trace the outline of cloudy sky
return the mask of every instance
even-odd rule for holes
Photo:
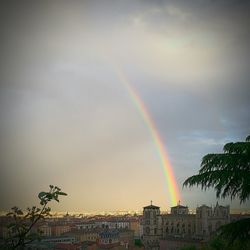
[[[183,181],[198,171],[202,155],[213,152],[221,152],[225,142],[244,140],[250,133],[250,90],[249,86],[250,44],[249,17],[250,5],[248,1],[211,0],[155,1],[140,0],[84,1],[1,1],[0,14],[1,37],[0,46],[0,139],[0,190],[1,210],[6,210],[15,205],[25,207],[36,202],[36,194],[51,184],[59,185],[68,195],[53,209],[64,211],[75,211],[140,210],[152,200],[164,210],[171,205],[165,177],[149,131],[116,72],[118,66],[128,81],[137,91],[153,119],[170,158],[181,194],[181,203],[192,208],[202,204],[213,204],[217,201],[213,190],[204,193],[195,188],[182,188]],[[238,201],[222,200],[221,204],[229,204],[234,208],[249,208],[249,203],[240,206]]]

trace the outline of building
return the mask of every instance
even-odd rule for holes
[[[208,240],[220,226],[230,222],[230,210],[229,206],[221,206],[217,203],[214,208],[203,205],[196,208],[196,214],[190,214],[187,206],[184,206],[179,203],[177,206],[171,207],[171,214],[160,214],[160,209],[158,206],[154,206],[151,201],[151,205],[144,207],[143,212],[143,233],[142,238],[145,249],[165,249],[163,250],[172,249],[177,249],[182,246],[191,242],[193,244],[198,246],[202,244],[202,240]]]
[[[112,229],[125,229],[129,228],[129,221],[112,220],[108,220],[106,221],[99,221],[95,222],[95,227]]]
[[[162,226],[158,224],[160,223],[161,225],[160,208],[160,207],[152,205],[152,201],[150,205],[143,208],[143,244],[145,245],[145,249],[151,249],[149,250],[159,249],[159,240],[162,236],[160,231],[159,230]]]
[[[53,237],[54,236],[50,237],[46,237],[41,239],[41,242],[57,243],[67,243],[72,244],[76,242],[75,237],[71,236],[57,236]]]
[[[129,229],[134,231],[134,237],[136,238],[140,238],[140,223],[139,219],[134,219],[130,221],[129,224]]]
[[[120,245],[126,247],[124,248],[129,249],[134,246],[134,232],[133,230],[125,229],[119,229],[119,237]]]
[[[38,226],[38,230],[41,235],[46,237],[50,237],[52,235],[51,228],[48,224],[47,222],[46,224],[42,224]]]
[[[65,233],[70,231],[71,230],[71,226],[66,224],[52,224],[50,225],[51,229],[51,235],[54,236],[60,236]]]
[[[119,238],[119,231],[115,229],[113,230],[107,229],[99,233],[98,245],[100,248],[104,248],[104,249],[108,248],[112,248],[120,245]]]
[[[180,200],[179,203],[177,206],[171,207],[171,214],[176,215],[180,215],[187,214],[189,213],[188,208],[189,207],[180,205]]]
[[[191,238],[195,233],[195,215],[193,214],[183,213],[177,214],[179,213],[171,214],[165,214],[161,216],[161,227],[162,231],[161,234],[163,238],[165,238],[171,236],[181,238]]]
[[[217,201],[217,203],[214,208],[204,205],[201,206],[196,209],[196,237],[206,239],[210,238],[213,233],[222,225],[226,224],[230,222],[230,207],[228,206],[220,206]]]
[[[90,223],[78,224],[74,226],[79,230],[86,229],[92,229],[97,227],[95,223],[93,222],[94,223]]]
[[[93,228],[95,229],[91,229],[75,230],[71,230],[71,231],[64,234],[66,236],[71,236],[75,237],[76,241],[79,242],[96,242],[99,237],[99,232],[102,230],[98,228]]]

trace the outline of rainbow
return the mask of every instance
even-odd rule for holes
[[[120,81],[121,81],[127,90],[131,99],[135,105],[143,120],[147,127],[150,132],[153,141],[156,147],[158,155],[160,159],[163,171],[166,178],[168,190],[170,197],[171,205],[176,205],[180,198],[180,196],[173,169],[170,162],[169,158],[165,149],[159,133],[157,130],[156,126],[145,105],[140,97],[137,93],[136,89],[130,84],[124,74],[120,69],[116,67],[118,76]]]

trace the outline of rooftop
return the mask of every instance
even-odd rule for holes
[[[150,203],[151,203],[151,204],[147,206],[144,207],[144,209],[157,209],[161,208],[152,204],[152,199]]]
[[[173,208],[187,208],[189,207],[185,206],[179,204],[176,206],[170,207]]]
[[[153,205],[147,205],[149,206],[145,206],[144,209],[159,209],[160,207]]]

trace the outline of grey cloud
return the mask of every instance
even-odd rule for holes
[[[116,197],[122,194],[128,197],[130,206],[140,206],[137,196],[145,189],[151,195],[160,200],[160,205],[166,202],[165,180],[162,176],[159,160],[155,154],[155,147],[150,138],[150,134],[135,106],[119,79],[114,64],[118,64],[127,79],[137,90],[153,118],[170,156],[180,189],[184,178],[197,172],[202,155],[207,153],[220,151],[224,143],[231,140],[243,140],[250,133],[249,100],[249,43],[248,18],[249,3],[245,1],[58,1],[7,1],[1,8],[1,27],[3,38],[1,42],[0,96],[1,176],[1,189],[8,185],[12,187],[0,196],[6,208],[19,202],[24,204],[34,195],[29,189],[30,185],[39,191],[39,187],[51,182],[58,182],[71,192],[73,208],[77,202],[77,195],[74,190],[83,190],[81,195],[89,202],[88,209],[101,206],[94,198],[106,192],[113,192]],[[191,198],[187,190],[183,190],[183,200],[190,200],[190,206],[196,202],[196,197]],[[147,190],[149,180],[156,186],[155,190]],[[93,198],[84,191],[91,187],[93,191]],[[121,185],[127,186],[128,182],[132,189],[125,191]],[[116,193],[112,184],[121,186]],[[17,189],[25,193],[22,200]],[[213,193],[209,193],[209,200],[214,201]],[[78,206],[84,207],[82,200]],[[114,207],[118,207],[119,203],[113,203]],[[197,190],[197,197],[202,197]],[[31,175],[22,175],[27,172]]]

